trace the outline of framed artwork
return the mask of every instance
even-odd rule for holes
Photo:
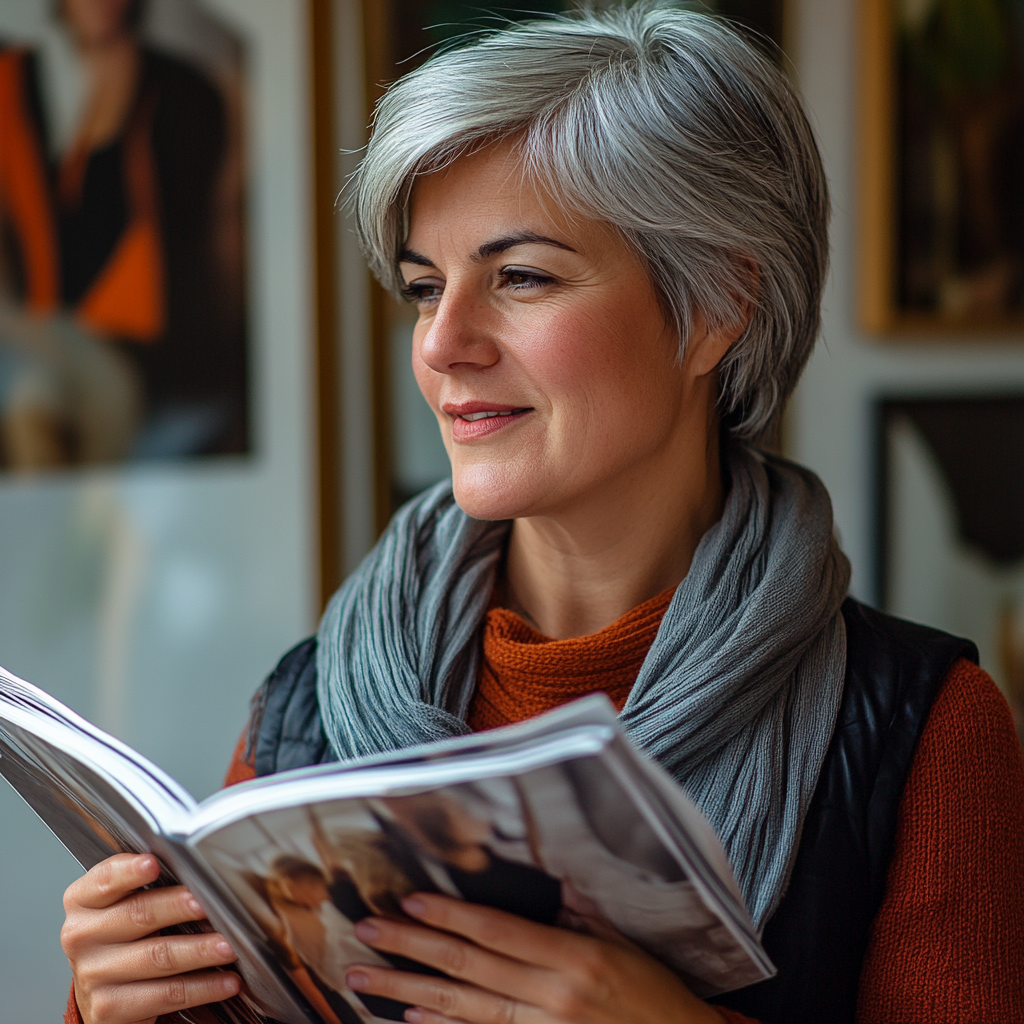
[[[861,121],[859,154],[860,318],[863,328],[876,333],[951,334],[978,331],[1019,335],[1024,326],[1024,26],[1020,5],[1003,0],[861,0],[862,28],[860,69]]]
[[[336,238],[333,102],[352,102],[362,123],[366,98],[333,95],[329,0],[5,0],[0,6],[0,525],[0,661],[142,751],[201,797],[219,786],[255,689],[283,652],[314,630],[324,593],[337,583],[337,457],[332,360],[337,331],[332,240]],[[0,915],[13,926],[0,935],[0,986],[10,1020],[58,1018],[68,971],[58,945],[60,893],[77,872],[67,855],[10,791],[0,792]]]
[[[402,307],[375,286],[372,306],[373,412],[375,499],[377,530],[382,530],[397,507],[418,492],[449,475],[449,464],[433,414],[419,393],[409,362],[411,330],[415,319],[410,307]],[[366,68],[368,93],[372,103],[383,93],[383,86],[422,63],[437,47],[468,33],[492,30],[507,22],[563,12],[579,6],[574,0],[539,0],[525,5],[519,0],[502,0],[485,4],[455,0],[364,0],[363,13],[366,36]],[[699,6],[721,15],[781,46],[784,35],[785,0],[711,0]]]
[[[0,39],[0,410],[0,467],[12,474],[75,466],[250,453],[247,293],[249,272],[244,213],[248,171],[241,153],[246,132],[244,40],[223,20],[196,6],[185,23],[181,7],[156,5],[143,25],[145,8],[139,0],[110,4],[63,1],[36,5],[53,11],[48,30],[36,39]]]
[[[879,603],[889,612],[972,639],[978,644],[982,666],[996,679],[1012,704],[1024,740],[1024,394],[982,396],[896,397],[882,400],[877,408],[878,468],[877,505]]]

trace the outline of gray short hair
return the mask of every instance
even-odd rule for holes
[[[747,302],[752,319],[721,364],[719,407],[728,429],[738,437],[757,440],[773,428],[810,354],[820,326],[820,304],[828,263],[829,193],[815,139],[794,90],[780,68],[723,20],[656,2],[522,23],[439,54],[391,86],[376,108],[373,136],[351,187],[357,234],[371,268],[388,289],[401,287],[396,260],[407,236],[409,199],[416,176],[442,169],[460,156],[498,139],[516,139],[526,172],[567,209],[614,225],[642,258],[685,347],[698,311],[712,327],[738,323]]]

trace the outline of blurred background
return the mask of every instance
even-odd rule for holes
[[[447,474],[447,455],[409,369],[411,314],[370,282],[336,198],[365,140],[368,112],[386,84],[454,37],[568,5],[561,2],[469,3],[429,0],[5,0],[0,11],[0,664],[44,688],[152,758],[200,798],[218,788],[253,691],[284,650],[313,631],[325,600],[368,550],[397,505]],[[1024,706],[1024,0],[723,0],[705,6],[735,20],[781,62],[803,96],[825,158],[833,195],[832,265],[821,339],[775,443],[783,452],[815,469],[829,487],[858,599],[976,640],[983,661],[1020,714]],[[10,790],[0,789],[0,983],[6,1020],[59,1020],[70,975],[58,945],[63,890],[77,866]]]

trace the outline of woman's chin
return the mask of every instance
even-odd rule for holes
[[[507,467],[500,468],[476,465],[471,467],[456,469],[453,473],[453,489],[455,500],[466,514],[476,519],[494,521],[518,518],[529,513],[529,509],[534,506],[538,498],[536,480],[523,480],[522,475],[509,472]]]

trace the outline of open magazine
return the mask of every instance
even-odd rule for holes
[[[428,968],[378,953],[356,940],[352,925],[365,916],[402,917],[400,900],[415,891],[433,891],[500,908],[540,922],[584,929],[596,918],[631,939],[676,971],[702,997],[768,979],[775,971],[760,943],[720,844],[707,821],[672,779],[626,740],[608,698],[593,695],[521,724],[348,763],[296,770],[231,787],[199,803],[156,766],[37,688],[0,670],[0,771],[85,869],[117,852],[154,852],[165,868],[159,884],[186,884],[237,952],[245,993],[216,1009],[220,1019],[236,1024],[270,1018],[289,1024],[343,1024],[403,1020],[404,1003],[350,992],[343,983],[347,966],[359,962],[433,972]]]

